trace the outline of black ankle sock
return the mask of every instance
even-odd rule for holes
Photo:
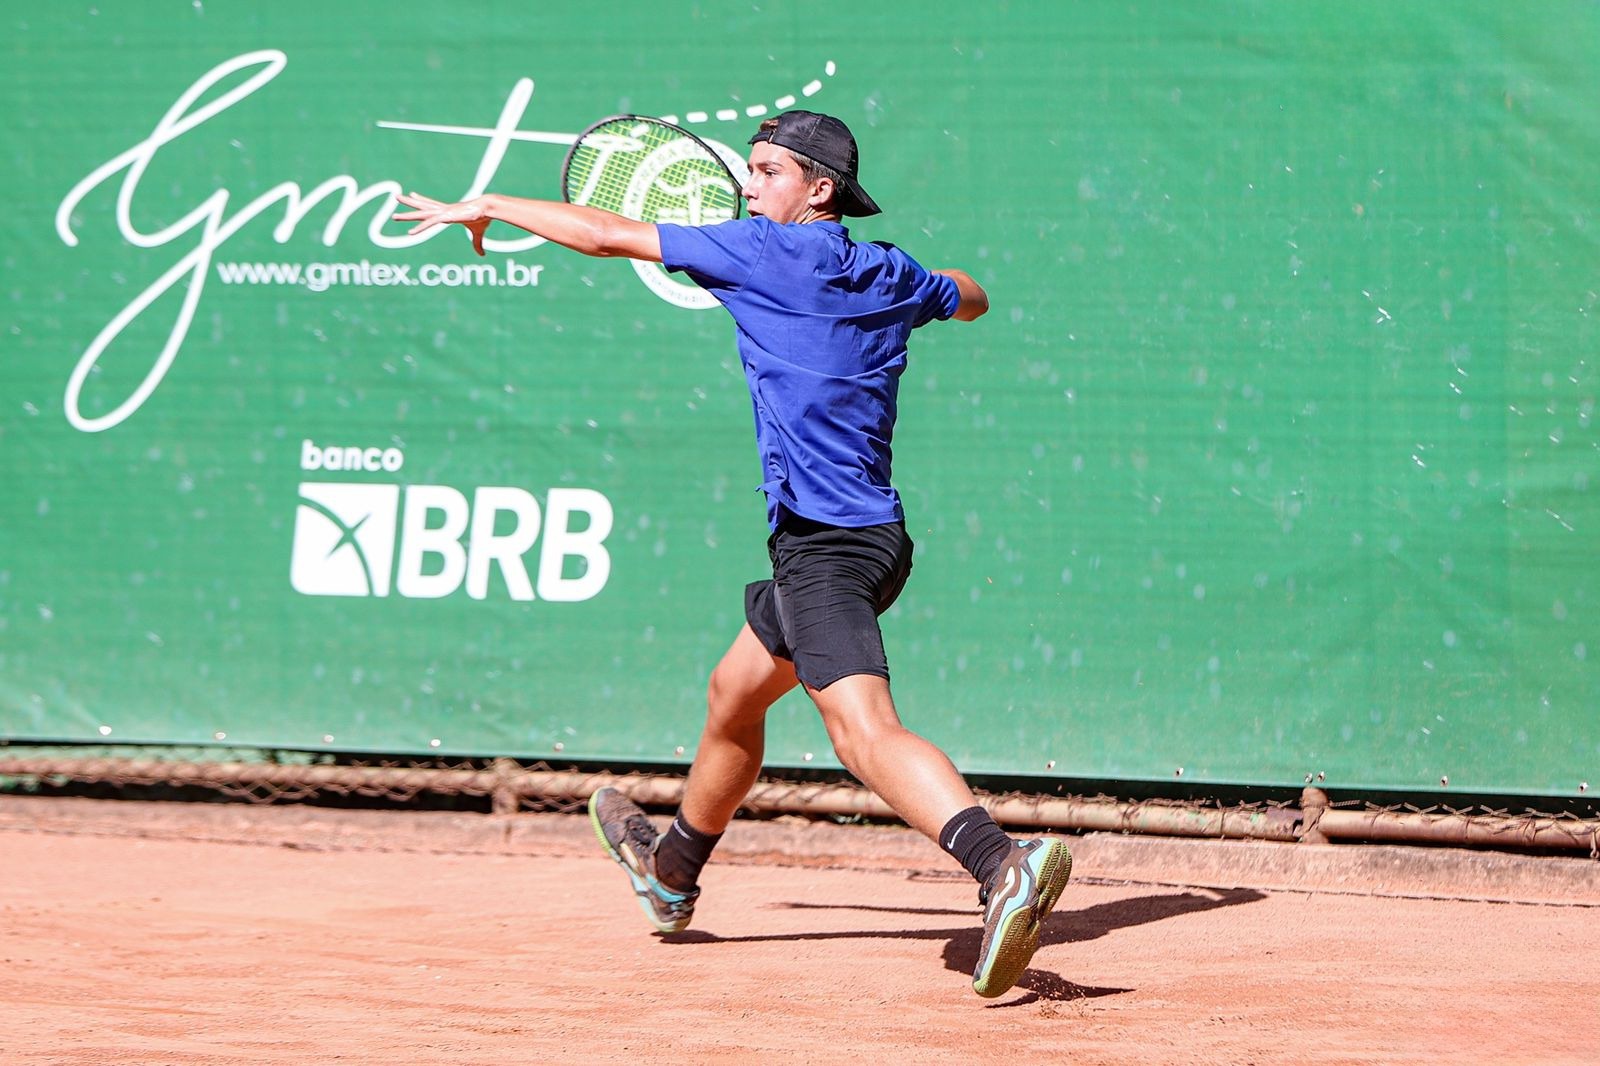
[[[941,847],[964,866],[982,886],[987,883],[1012,845],[1012,840],[993,820],[986,810],[980,806],[973,806],[960,812],[950,819],[941,832],[938,841]]]
[[[655,853],[656,875],[666,886],[679,891],[688,891],[696,887],[700,873],[723,834],[707,834],[693,827],[679,812],[657,844]]]

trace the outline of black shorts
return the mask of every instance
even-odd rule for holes
[[[861,528],[840,528],[785,514],[767,543],[775,577],[746,586],[746,620],[771,655],[792,661],[800,681],[819,690],[844,677],[857,674],[890,677],[877,617],[896,601],[910,573],[913,544],[900,522]]]

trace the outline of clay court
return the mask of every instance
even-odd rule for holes
[[[593,845],[585,818],[560,814],[480,815],[0,797],[0,998],[7,1006],[0,1062],[36,1064],[775,1062],[1368,1063],[1594,1063],[1594,1003],[1600,1000],[1600,890],[1593,861],[1389,847],[1314,846],[1100,836],[1078,838],[1075,876],[1021,985],[998,1001],[979,1000],[967,987],[979,937],[974,889],[935,848],[905,830],[799,822],[737,822],[708,874],[693,929],[671,938],[650,933],[617,871]]]

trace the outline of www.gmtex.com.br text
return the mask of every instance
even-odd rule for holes
[[[368,287],[411,286],[436,287],[535,287],[544,268],[542,264],[521,264],[510,258],[498,263],[459,264],[455,263],[395,264],[373,263],[368,260],[336,263],[219,262],[214,265],[219,280],[225,285],[280,285],[303,286],[313,292],[324,292],[340,286]]]

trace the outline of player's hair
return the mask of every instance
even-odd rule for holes
[[[780,145],[788,151],[798,164],[804,181],[809,182],[824,179],[830,180],[833,191],[828,207],[837,212],[844,203],[843,196],[844,182],[843,175],[833,168],[819,162],[799,151]],[[763,133],[770,133],[776,129],[779,123],[777,118],[767,118],[760,123],[759,130]]]

